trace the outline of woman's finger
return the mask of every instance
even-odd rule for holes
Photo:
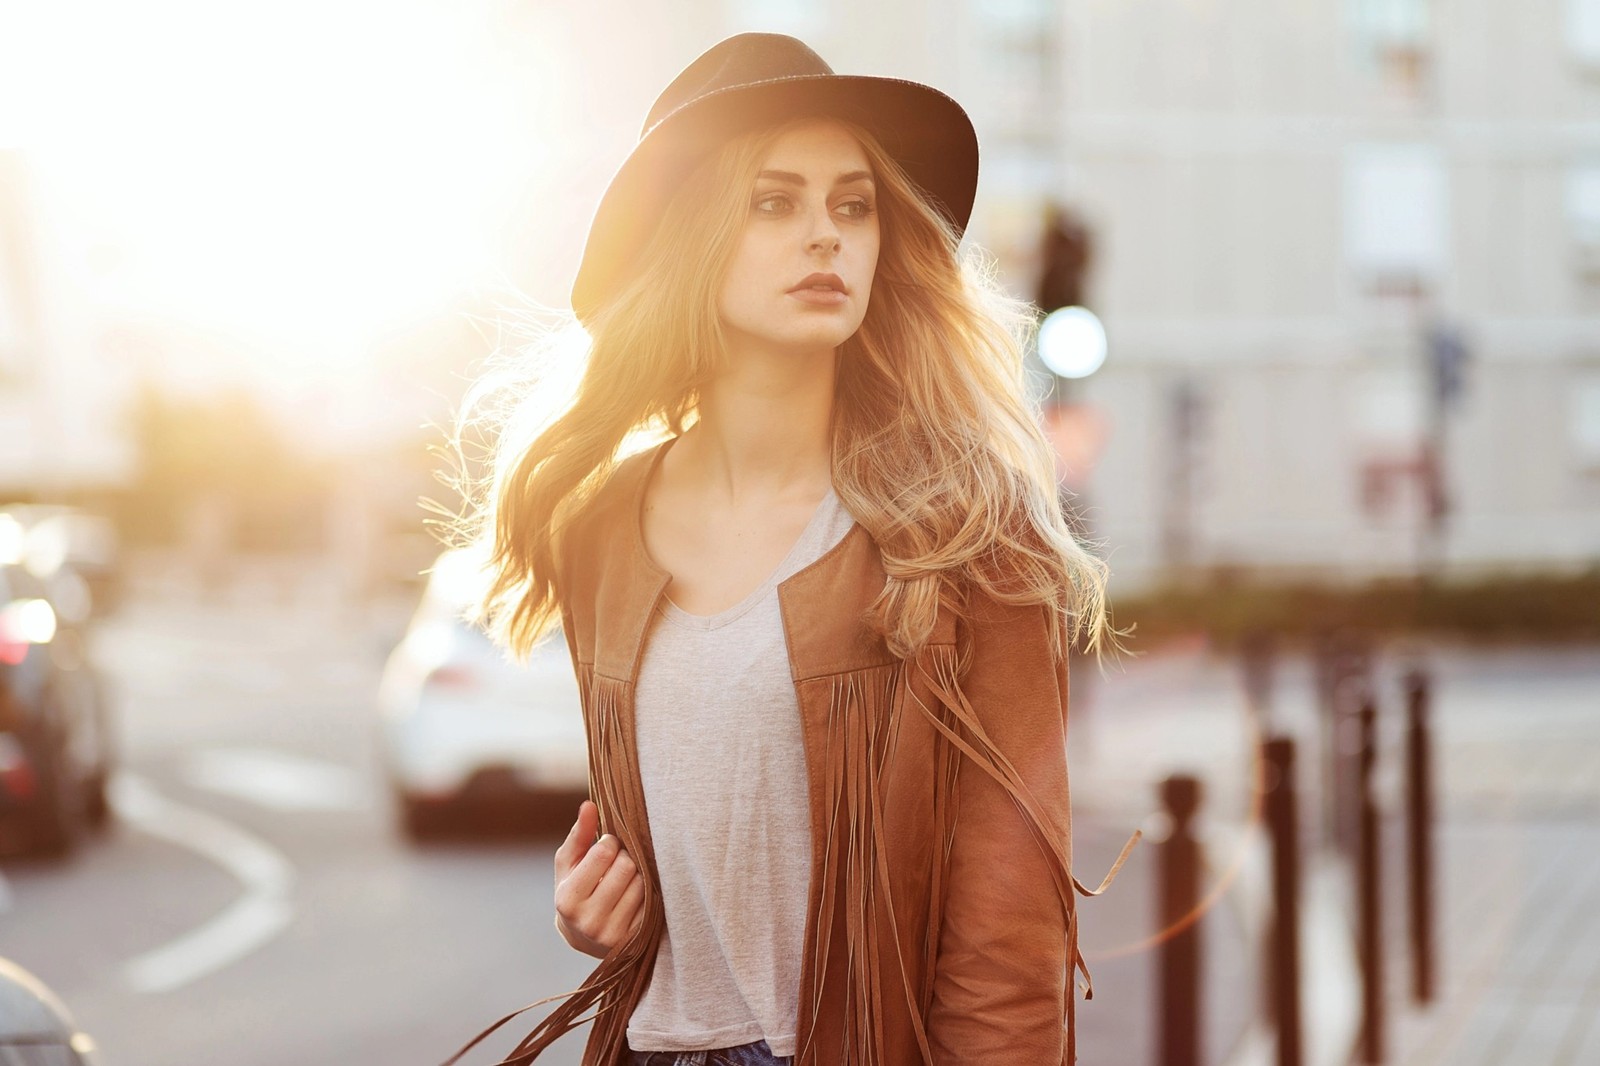
[[[620,849],[615,837],[608,834],[589,848],[586,854],[558,883],[558,894],[565,894],[572,907],[580,907],[589,899],[608,871],[617,857]]]
[[[596,808],[592,801],[586,800],[580,804],[577,819],[563,842],[554,854],[558,880],[564,877],[581,860],[591,847],[598,820]]]
[[[636,872],[612,912],[603,936],[596,938],[613,947],[636,930],[641,921],[645,894],[643,877]]]
[[[630,855],[623,851],[618,851],[593,888],[589,897],[591,913],[599,916],[602,922],[621,898],[629,882],[636,874],[636,867]]]
[[[627,890],[611,913],[611,922],[606,927],[605,941],[614,947],[634,934],[645,916],[645,878],[636,875],[627,885]]]

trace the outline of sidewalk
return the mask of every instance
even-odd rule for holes
[[[1079,1061],[1083,1066],[1154,1064],[1159,1040],[1157,870],[1160,844],[1167,831],[1160,816],[1159,783],[1168,773],[1194,773],[1206,782],[1201,817],[1196,826],[1205,846],[1208,868],[1202,878],[1205,893],[1226,883],[1197,925],[1202,944],[1201,1039],[1203,1064],[1222,1064],[1235,1054],[1252,1021],[1257,978],[1249,905],[1237,882],[1246,849],[1238,847],[1245,801],[1237,786],[1245,765],[1237,754],[1248,749],[1226,670],[1181,654],[1140,660],[1102,679],[1092,664],[1074,665],[1069,748],[1074,820],[1073,860],[1076,876],[1091,888],[1098,885],[1135,827],[1146,833],[1102,897],[1079,897],[1080,942],[1094,980],[1095,999],[1077,1005]]]
[[[1439,916],[1436,1002],[1423,1008],[1409,1002],[1410,964],[1404,920],[1402,827],[1392,823],[1385,836],[1392,935],[1387,936],[1390,1010],[1389,1061],[1406,1066],[1514,1064],[1518,1066],[1572,1066],[1600,1062],[1600,656],[1593,651],[1477,657],[1449,662],[1436,699],[1440,732]]]
[[[1388,1014],[1386,1062],[1407,1066],[1559,1066],[1600,1061],[1600,656],[1591,650],[1488,650],[1435,647],[1423,652],[1434,673],[1437,1002],[1423,1009],[1411,1003],[1402,806],[1400,660],[1379,657],[1380,756],[1375,785],[1385,819],[1383,880]],[[1104,898],[1082,900],[1083,943],[1096,979],[1096,999],[1079,1012],[1084,1064],[1154,1062],[1154,951],[1097,962],[1099,953],[1150,935],[1155,861],[1162,831],[1157,818],[1157,782],[1168,773],[1195,773],[1205,784],[1201,829],[1225,905],[1208,916],[1205,1062],[1241,1066],[1274,1061],[1270,1030],[1253,1025],[1261,992],[1259,918],[1265,911],[1269,854],[1253,813],[1254,734],[1236,664],[1193,647],[1135,661],[1102,680],[1089,665],[1075,671],[1071,756],[1079,877],[1097,883],[1133,825],[1146,825],[1147,833]],[[1354,873],[1344,855],[1325,840],[1321,825],[1321,741],[1309,661],[1301,657],[1279,662],[1271,719],[1274,729],[1296,736],[1304,882],[1302,941],[1306,1063],[1328,1066],[1352,1061],[1361,993],[1354,944]]]
[[[1156,919],[1156,850],[1148,832],[1131,853],[1110,888],[1100,897],[1079,897],[1080,942],[1093,978],[1094,1000],[1077,1003],[1079,1066],[1153,1063],[1160,1029],[1156,966],[1158,949],[1145,943],[1160,929]],[[1198,923],[1203,944],[1202,1034],[1203,1063],[1221,1063],[1240,1040],[1250,1019],[1250,1002],[1236,993],[1254,978],[1241,916],[1226,895]],[[1125,823],[1079,813],[1074,820],[1074,870],[1090,888],[1096,887],[1137,823]]]

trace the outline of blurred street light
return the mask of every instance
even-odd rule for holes
[[[1097,315],[1085,306],[1087,274],[1092,259],[1093,241],[1089,227],[1071,211],[1052,201],[1047,207],[1040,248],[1041,268],[1034,301],[1044,316],[1038,327],[1035,355],[1049,375],[1050,387],[1042,412],[1043,427],[1054,449],[1061,508],[1075,536],[1082,540],[1092,540],[1086,496],[1092,473],[1110,433],[1110,419],[1092,404],[1072,400],[1067,382],[1088,378],[1103,366],[1107,355],[1107,334]]]
[[[1038,342],[1041,361],[1057,376],[1069,379],[1083,379],[1094,373],[1104,364],[1107,352],[1107,339],[1103,324],[1093,312],[1081,306],[1058,308],[1049,313],[1041,323]]]
[[[1093,254],[1093,236],[1085,223],[1073,212],[1054,202],[1047,206],[1041,245],[1042,265],[1034,301],[1044,315],[1038,334],[1038,355],[1045,368],[1052,373],[1052,401],[1058,405],[1067,399],[1066,381],[1087,378],[1104,364],[1107,352],[1106,332],[1097,315],[1085,305],[1087,277]]]

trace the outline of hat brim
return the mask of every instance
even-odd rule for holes
[[[959,234],[965,230],[974,202],[978,171],[978,143],[970,118],[957,102],[932,87],[902,79],[846,75],[801,75],[745,84],[705,94],[668,114],[648,130],[612,178],[595,212],[573,288],[572,306],[579,319],[585,321],[628,274],[678,184],[699,161],[732,136],[793,117],[817,113],[855,122],[873,133]]]

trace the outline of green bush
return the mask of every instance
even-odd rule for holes
[[[1514,576],[1447,582],[1389,579],[1348,586],[1307,583],[1273,583],[1220,576],[1199,583],[1167,587],[1137,597],[1113,598],[1112,609],[1117,628],[1135,627],[1129,645],[1136,648],[1201,633],[1215,643],[1230,646],[1257,632],[1288,638],[1307,638],[1333,630],[1379,635],[1425,635],[1489,641],[1600,642],[1600,566],[1578,575]]]

